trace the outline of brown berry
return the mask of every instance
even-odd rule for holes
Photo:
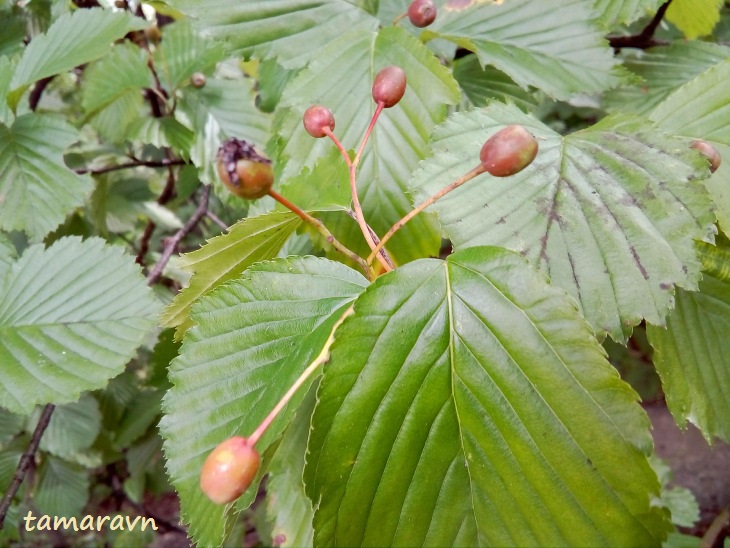
[[[249,442],[246,438],[238,436],[227,439],[219,444],[207,457],[202,469],[200,477],[200,488],[210,500],[217,504],[227,504],[239,498],[251,484],[257,473],[260,461],[259,453]]]
[[[385,108],[390,108],[399,102],[405,93],[406,87],[406,76],[404,72],[400,67],[394,66],[389,66],[379,71],[376,76],[372,88],[372,95],[375,102],[378,103],[382,102]]]
[[[408,17],[410,21],[415,27],[422,28],[429,26],[436,18],[437,14],[437,10],[436,6],[432,0],[413,0],[408,9]]]
[[[513,175],[521,171],[529,165],[535,159],[538,149],[538,143],[534,136],[521,125],[511,125],[502,129],[485,142],[480,153],[481,162],[487,172],[496,177],[505,177]]]
[[[696,150],[708,160],[710,165],[710,170],[713,174],[719,167],[722,160],[721,156],[715,147],[703,140],[695,140],[691,143],[690,147]]]
[[[201,88],[205,86],[206,82],[206,77],[203,73],[199,72],[194,72],[190,77],[190,81],[191,85],[195,88]]]
[[[218,153],[217,163],[216,167],[221,180],[231,192],[245,199],[253,200],[265,196],[272,187],[274,176],[271,161],[258,154],[253,146],[245,141],[239,140],[234,138],[227,141],[222,145]]]
[[[307,133],[316,138],[321,138],[326,136],[325,128],[333,132],[335,125],[335,120],[332,112],[327,108],[321,105],[313,105],[306,110],[303,117],[303,123]]]

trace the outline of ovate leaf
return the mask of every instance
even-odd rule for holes
[[[439,10],[439,15],[429,30],[431,34],[452,41],[477,54],[482,65],[492,65],[509,76],[522,87],[533,86],[558,99],[566,99],[575,94],[603,91],[621,82],[615,70],[616,62],[599,26],[595,23],[590,3],[583,0],[547,0],[536,2],[529,0],[511,0],[507,2],[489,2],[473,1],[469,7],[462,8],[463,2],[455,2]]]
[[[17,118],[10,128],[0,123],[0,228],[7,230],[21,230],[26,232],[33,241],[38,241],[64,221],[67,214],[84,203],[84,198],[91,192],[92,182],[89,175],[76,175],[63,164],[63,150],[80,138],[78,132],[71,126],[59,119],[33,114],[27,114]]]
[[[564,288],[580,303],[583,312],[601,339],[606,334],[621,342],[642,319],[661,325],[672,303],[672,286],[676,284],[689,289],[696,288],[700,265],[695,256],[694,239],[710,239],[714,231],[711,203],[701,179],[709,174],[706,163],[689,149],[685,141],[664,136],[649,121],[627,116],[610,117],[590,128],[562,137],[512,106],[494,104],[486,109],[455,115],[434,133],[434,157],[424,162],[412,181],[420,202],[478,164],[480,147],[490,135],[508,124],[521,123],[539,139],[539,151],[533,164],[515,176],[501,179],[483,175],[452,192],[433,206],[445,231],[457,249],[484,244],[499,245],[518,251],[551,278],[552,283]]]
[[[103,387],[109,379],[119,374],[149,331],[156,325],[158,305],[131,257],[124,255],[120,247],[109,246],[99,239],[90,239],[83,242],[76,236],[59,240],[46,250],[40,245],[30,247],[12,267],[0,287],[0,400],[11,412],[28,413],[39,403],[64,403],[76,400],[81,392]]]
[[[303,66],[313,59],[318,57],[322,48],[341,35],[343,30],[376,29],[379,21],[361,3],[347,0],[268,0],[264,2],[231,2],[227,0],[218,0],[202,3],[195,0],[176,0],[173,5],[197,21],[206,32],[230,44],[235,53],[262,58],[277,58],[282,65],[288,68]]]
[[[719,168],[706,183],[717,209],[717,216],[721,227],[727,234],[730,229],[730,132],[726,131],[730,123],[730,88],[726,85],[730,78],[730,59],[710,68],[674,92],[653,111],[650,116],[664,130],[693,139],[703,139],[714,145],[724,159]]]
[[[146,21],[127,12],[117,12],[101,9],[79,9],[72,13],[59,17],[46,33],[33,39],[24,52],[11,81],[10,90],[14,90],[17,98],[19,92],[37,80],[70,70],[77,66],[90,62],[104,55],[111,49],[113,42],[119,39],[132,30],[138,30],[148,25]]]
[[[654,363],[661,378],[668,407],[679,425],[685,428],[687,419],[698,427],[710,443],[715,436],[730,442],[730,395],[727,389],[730,383],[730,283],[719,279],[705,271],[698,292],[678,290],[675,309],[668,318],[666,328],[647,326],[647,333],[654,350]]]
[[[469,100],[475,107],[483,107],[495,99],[505,102],[512,102],[524,111],[532,111],[537,105],[536,98],[530,93],[524,90],[502,72],[490,66],[482,68],[479,63],[478,58],[474,55],[468,55],[454,62],[453,75]]]
[[[320,352],[335,323],[367,283],[361,275],[341,264],[313,257],[273,260],[251,267],[241,279],[229,282],[204,297],[193,307],[192,318],[196,324],[186,335],[178,358],[172,362],[169,375],[173,385],[164,398],[164,416],[161,422],[168,471],[180,496],[184,521],[191,521],[190,533],[198,544],[208,546],[222,544],[227,510],[207,499],[199,488],[199,475],[206,456],[215,446],[233,435],[250,435],[303,371]],[[260,454],[277,438],[298,406],[311,383],[311,379],[300,389],[257,444]]]
[[[204,246],[198,250],[181,256],[178,266],[192,274],[189,285],[179,293],[165,311],[161,320],[164,327],[183,326],[180,335],[190,324],[187,315],[193,302],[212,288],[238,276],[254,263],[264,260],[274,258],[287,239],[301,225],[301,220],[291,212],[282,213],[278,212],[242,220],[231,227],[227,234],[213,238]]]
[[[303,168],[311,167],[334,146],[329,139],[314,139],[303,129],[302,114],[314,103],[320,103],[332,110],[336,120],[336,134],[347,149],[356,149],[370,121],[375,108],[371,92],[374,75],[386,65],[403,66],[409,83],[404,97],[398,104],[382,113],[365,150],[358,174],[358,188],[365,215],[375,232],[382,235],[398,220],[413,208],[406,191],[406,182],[420,160],[427,154],[429,137],[435,125],[445,118],[447,105],[459,101],[458,86],[451,75],[424,45],[400,28],[386,28],[376,34],[368,32],[347,33],[320,53],[317,62],[302,70],[286,88],[275,124],[278,163],[282,182],[301,173]],[[389,247],[397,262],[403,263],[419,257],[438,254],[440,240],[432,219],[421,215],[405,226],[392,241]],[[342,214],[341,221],[328,226],[343,243],[355,251],[364,253],[367,247],[358,226]]]
[[[317,502],[314,520],[314,546],[588,546],[657,545],[668,528],[666,513],[650,504],[659,491],[659,484],[646,458],[652,448],[648,419],[636,402],[636,394],[621,381],[565,291],[551,288],[520,256],[499,248],[480,247],[455,253],[446,262],[429,259],[414,262],[377,279],[355,303],[355,312],[338,330],[317,396],[305,468],[305,482],[310,499]]]

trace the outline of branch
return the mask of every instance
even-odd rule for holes
[[[144,266],[144,259],[149,247],[149,242],[156,227],[155,223],[149,219],[140,241],[140,248],[135,261],[139,265]],[[168,163],[167,167],[168,171],[168,176],[166,185],[157,200],[158,204],[163,205],[170,201],[175,196],[175,173],[173,169],[172,164]],[[168,161],[172,162],[171,154],[167,149]]]
[[[42,95],[47,86],[48,86],[55,76],[55,75],[41,79],[37,81],[34,87],[29,96],[29,107],[31,111],[35,111],[40,101]]]
[[[177,233],[171,237],[166,239],[163,251],[159,260],[147,276],[147,284],[152,285],[159,279],[165,267],[180,243],[197,225],[206,214],[211,190],[211,184],[204,187],[198,206],[193,215]]]
[[[139,167],[149,167],[153,168],[173,166],[184,165],[188,163],[181,159],[163,159],[165,160],[153,161],[149,161],[135,160],[121,164],[96,169],[86,168],[73,170],[78,174],[88,174],[97,175],[124,169]]]
[[[658,40],[654,38],[654,34],[662,20],[672,0],[668,0],[658,9],[655,15],[645,28],[639,33],[635,35],[625,36],[608,36],[610,46],[617,52],[624,48],[628,48],[647,49],[659,45],[666,45],[667,41]]]
[[[33,460],[42,436],[46,429],[50,421],[55,405],[51,404],[47,404],[44,408],[32,436],[28,447],[21,457],[9,487],[0,503],[0,531],[3,527],[3,525],[12,500],[16,495]]]

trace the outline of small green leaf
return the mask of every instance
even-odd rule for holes
[[[447,39],[477,54],[482,65],[492,65],[507,75],[524,88],[533,86],[558,99],[566,99],[577,93],[588,93],[602,91],[620,83],[616,69],[617,64],[599,26],[595,24],[590,3],[583,0],[545,0],[538,2],[530,0],[512,0],[508,2],[471,2],[472,6],[464,9],[445,6],[429,30],[430,35]]]
[[[730,382],[730,283],[720,280],[706,271],[699,286],[700,292],[677,290],[675,309],[668,318],[666,328],[647,326],[647,332],[654,351],[654,362],[661,377],[668,407],[679,426],[684,428],[688,419],[699,428],[710,443],[715,436],[730,442],[730,394],[726,388]]]
[[[535,109],[537,102],[533,94],[525,91],[504,73],[490,66],[482,68],[477,57],[473,55],[469,55],[454,62],[453,75],[472,104],[477,107],[483,107],[495,99],[504,102],[512,102],[522,110],[528,112]]]
[[[617,376],[574,303],[563,291],[549,286],[519,255],[493,246],[458,251],[445,261],[424,258],[378,278],[355,302],[355,313],[340,326],[317,395],[318,403],[313,416],[304,476],[308,496],[315,502],[314,546],[657,546],[668,530],[667,512],[650,504],[659,493],[659,484],[647,460],[652,448],[648,419],[636,401],[636,393]]]
[[[79,465],[68,462],[49,455],[45,458],[40,467],[38,481],[33,497],[33,504],[41,514],[68,518],[79,517],[88,500],[89,494],[89,479],[87,471]]]
[[[111,49],[113,42],[123,37],[130,31],[142,29],[150,23],[127,12],[117,12],[101,9],[79,9],[72,13],[59,17],[45,34],[35,37],[26,48],[13,76],[10,87],[15,93],[40,79],[70,70],[77,66],[93,61],[104,55]]]
[[[65,237],[46,249],[41,245],[30,246],[12,268],[0,286],[0,399],[11,412],[28,413],[39,403],[64,403],[76,400],[81,392],[103,387],[109,379],[119,374],[149,331],[156,325],[158,305],[132,257],[124,255],[122,247],[104,245],[103,240],[93,238],[82,241],[76,237]]]
[[[82,394],[78,402],[70,403],[56,407],[46,430],[41,439],[40,448],[58,457],[65,458],[72,458],[77,454],[88,450],[94,442],[100,430],[101,416],[97,400],[88,394]],[[31,432],[35,429],[43,408],[38,407],[32,416],[27,430]]]
[[[214,238],[198,250],[181,256],[178,265],[192,274],[189,285],[180,292],[164,312],[161,321],[163,327],[179,327],[178,338],[191,324],[188,315],[190,307],[198,298],[213,288],[229,280],[237,277],[253,264],[260,261],[274,258],[289,237],[301,224],[301,220],[291,212],[278,212],[244,219],[231,226],[228,233]]]
[[[700,179],[710,174],[706,163],[682,140],[663,135],[649,121],[629,116],[612,116],[587,129],[562,137],[515,107],[493,104],[485,109],[456,114],[434,132],[434,157],[423,162],[411,182],[421,202],[478,164],[480,148],[489,136],[508,124],[522,124],[538,138],[539,150],[535,161],[522,172],[503,179],[482,175],[451,193],[431,206],[456,249],[486,244],[506,247],[521,253],[552,279],[552,283],[567,290],[580,303],[583,312],[601,340],[606,334],[621,342],[642,319],[661,325],[672,304],[672,285],[695,289],[700,272],[693,239],[711,239],[715,231],[710,199]]]
[[[0,9],[0,56],[6,56],[10,57],[23,47],[23,41],[26,35],[26,27],[27,23],[21,15],[12,13],[12,11],[7,9]],[[5,94],[0,94],[0,97],[4,98]]]
[[[692,40],[702,36],[711,34],[715,26],[720,20],[720,10],[723,5],[723,0],[674,0],[669,6],[666,13],[667,20],[677,26],[682,32],[687,39]]]
[[[227,0],[218,0],[202,3],[196,0],[175,0],[174,6],[192,18],[209,34],[228,43],[236,54],[242,54],[247,57],[253,55],[259,58],[278,58],[280,64],[290,69],[303,66],[313,59],[318,58],[322,48],[341,35],[343,31],[370,30],[377,28],[378,20],[372,16],[371,7],[349,0],[268,0],[264,2],[238,2],[232,3]]]
[[[35,241],[40,241],[43,237],[62,223],[67,214],[83,204],[85,197],[91,192],[92,182],[89,175],[77,175],[67,168],[63,162],[62,152],[79,138],[77,130],[59,119],[35,114],[27,114],[18,117],[10,127],[0,124],[0,228],[10,231],[23,230]]]
[[[227,509],[214,504],[204,496],[199,486],[199,475],[206,456],[215,446],[233,435],[249,436],[303,371],[320,352],[335,323],[368,282],[361,275],[341,264],[314,257],[304,257],[263,262],[248,269],[241,279],[231,281],[202,298],[193,308],[191,316],[196,325],[187,332],[179,356],[171,363],[169,377],[174,385],[166,394],[163,405],[165,414],[160,423],[169,474],[180,496],[184,521],[190,521],[190,534],[199,545],[220,545],[224,539]],[[261,455],[277,438],[297,408],[312,381],[311,377],[289,403],[256,445]]]
[[[329,150],[327,155],[319,159],[311,170],[306,167],[299,175],[284,180],[281,184],[279,191],[289,200],[304,210],[315,210],[320,211],[349,209],[351,201],[351,195],[349,183],[349,171],[339,151],[334,147]],[[284,206],[277,204],[277,209],[284,211]]]
[[[131,124],[128,129],[128,138],[136,139],[145,144],[150,144],[159,148],[166,147],[170,147],[183,157],[188,158],[196,136],[193,131],[174,118],[165,116],[161,118],[147,117],[141,118]]]
[[[23,430],[23,426],[25,422],[25,417],[10,412],[0,407],[0,444],[4,443],[12,438]]]

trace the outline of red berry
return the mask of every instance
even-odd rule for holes
[[[208,456],[203,466],[200,477],[200,485],[202,490],[209,499],[217,504],[226,504],[238,499],[250,485],[255,477],[259,467],[260,458],[257,450],[245,438],[237,436],[228,439],[218,445]]]
[[[710,166],[710,170],[713,174],[719,167],[722,160],[721,156],[715,147],[705,141],[699,140],[695,140],[691,143],[690,147],[698,151],[709,161]]]
[[[217,170],[221,180],[231,192],[245,199],[253,200],[266,196],[273,184],[274,176],[271,161],[258,154],[253,146],[245,141],[232,139],[223,144],[218,153]]]
[[[305,129],[312,137],[321,138],[326,136],[325,128],[329,128],[333,132],[335,125],[335,120],[331,111],[325,107],[320,105],[313,105],[306,110],[303,117],[303,122]]]
[[[429,26],[436,18],[437,14],[437,10],[436,6],[432,0],[413,0],[408,9],[408,16],[411,23],[416,27],[421,28]]]
[[[538,149],[538,143],[534,136],[521,125],[511,125],[502,129],[485,142],[480,153],[481,162],[487,172],[497,177],[506,177],[518,173],[528,166],[535,159]]]
[[[378,103],[382,102],[385,108],[390,108],[399,102],[405,93],[406,85],[406,76],[404,72],[400,67],[394,66],[388,66],[380,71],[376,76],[372,88],[372,95],[375,102]]]

